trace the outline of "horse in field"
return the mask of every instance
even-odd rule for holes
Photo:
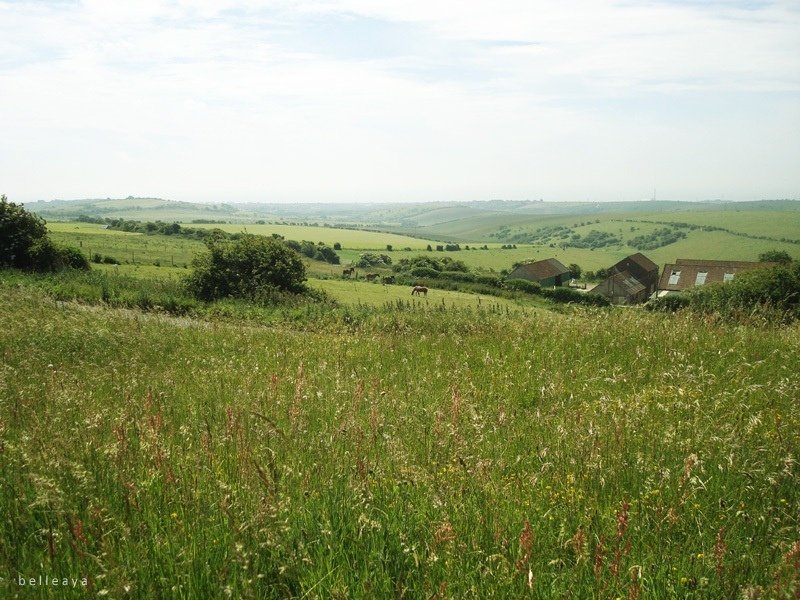
[[[353,275],[355,271],[355,267],[349,267],[351,268],[347,268],[343,269],[342,276],[345,277],[349,277]]]
[[[373,281],[377,279],[378,275],[377,273],[367,273],[366,276],[366,280],[369,281]]]
[[[424,286],[421,286],[417,285],[419,286],[414,286],[412,289],[411,295],[422,295],[427,296],[428,288]]]

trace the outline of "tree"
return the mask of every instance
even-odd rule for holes
[[[31,269],[33,260],[31,252],[34,245],[47,237],[45,221],[38,216],[25,210],[22,206],[7,201],[7,197],[3,194],[0,198],[0,266],[24,269]]]
[[[574,279],[579,279],[582,273],[582,268],[578,265],[573,263],[568,266],[569,272],[570,277]]]
[[[38,216],[25,210],[22,206],[9,202],[4,194],[0,198],[0,267],[7,267],[38,271],[52,271],[68,268],[89,269],[88,259],[76,248],[63,247],[55,244],[48,238],[45,220]]]
[[[769,250],[759,255],[758,260],[761,262],[773,262],[785,265],[791,263],[793,259],[786,251],[776,250]]]
[[[337,251],[339,251],[343,248],[342,247],[340,242],[335,242],[333,246],[333,249]]]
[[[232,297],[256,299],[273,296],[276,291],[295,294],[306,292],[306,268],[299,254],[280,241],[251,234],[245,234],[235,241],[213,238],[206,241],[208,252],[196,257],[193,262],[194,271],[188,281],[188,287],[195,296],[204,300]]]
[[[387,244],[386,246],[386,250],[390,252],[393,250],[393,246],[391,244]]]

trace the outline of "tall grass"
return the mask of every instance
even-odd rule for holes
[[[207,319],[203,321],[53,302],[35,290],[10,286],[0,298],[2,371],[0,390],[0,595],[83,596],[85,589],[19,588],[17,576],[86,576],[92,593],[110,597],[483,598],[530,597],[719,598],[762,592],[765,597],[792,597],[798,588],[800,403],[800,328],[764,329],[708,323],[690,316],[590,310],[567,314],[392,310],[350,306],[346,317],[283,321],[264,327]]]

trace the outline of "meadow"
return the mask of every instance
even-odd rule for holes
[[[365,598],[683,598],[794,597],[800,587],[800,470],[800,326],[727,325],[710,318],[645,313],[637,310],[503,311],[421,304],[312,314],[297,322],[176,318],[149,312],[56,301],[24,279],[0,278],[0,355],[0,596],[6,597]],[[87,587],[20,586],[18,579],[42,576],[86,578]]]

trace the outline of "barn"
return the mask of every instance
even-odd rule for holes
[[[687,259],[678,259],[674,264],[665,264],[658,286],[658,295],[662,296],[713,283],[726,283],[734,280],[738,274],[760,268],[774,267],[776,263],[766,262],[727,261]]]
[[[623,259],[608,269],[609,275],[605,280],[593,288],[590,292],[602,295],[610,299],[613,304],[627,305],[640,303],[646,301],[657,288],[659,280],[658,274],[659,270],[657,265],[641,253],[636,253]]]
[[[646,301],[649,296],[647,292],[647,287],[626,271],[613,273],[602,282],[589,291],[594,294],[600,294],[610,299],[613,304],[624,305],[636,304]]]
[[[567,285],[570,280],[569,269],[555,258],[551,258],[535,262],[522,264],[513,269],[506,278],[509,279],[522,279],[538,283],[543,287],[562,286]]]

